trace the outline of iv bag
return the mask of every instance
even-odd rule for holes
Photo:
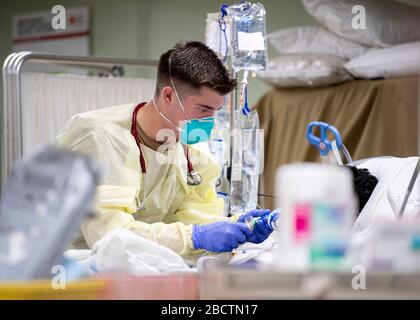
[[[222,19],[222,15],[219,11],[219,13],[208,13],[207,15],[205,37],[205,41],[206,45],[216,53],[220,59],[224,62],[226,61],[227,57],[230,53],[231,25],[231,18],[228,16],[224,16]]]
[[[268,62],[267,51],[266,20],[266,14],[264,6],[259,3],[242,2],[228,7],[227,11],[232,20],[232,34],[231,38],[232,44],[232,57],[231,61],[233,70],[237,72],[244,70],[256,71],[261,70],[266,70]]]
[[[234,130],[232,137],[234,141],[233,145],[231,181],[230,200],[231,215],[241,214],[257,208],[259,176],[262,164],[261,157],[263,154],[263,142],[259,127],[258,113],[254,109],[246,118],[239,110],[234,113],[240,128]]]

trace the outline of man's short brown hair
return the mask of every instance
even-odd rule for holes
[[[206,87],[215,91],[222,95],[226,95],[234,89],[236,85],[236,80],[231,78],[228,71],[221,61],[214,52],[203,43],[195,41],[177,43],[175,47],[162,54],[159,61],[157,74],[156,95],[158,95],[163,87],[167,86],[171,86],[170,77],[171,75],[178,91],[181,86],[184,90],[188,88],[198,89],[202,87]]]

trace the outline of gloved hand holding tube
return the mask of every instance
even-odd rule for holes
[[[277,213],[266,210],[252,210],[240,216],[236,223],[232,222],[218,222],[205,225],[194,225],[192,232],[192,240],[195,249],[202,249],[213,252],[229,252],[246,242],[250,242],[258,244],[266,240],[273,230],[272,224],[270,219],[277,219]]]
[[[252,210],[245,214],[241,216],[238,220],[238,222],[243,223],[247,223],[249,228],[252,232],[251,236],[247,238],[247,241],[258,244],[266,240],[271,233],[272,233],[273,229],[268,221],[271,214],[270,210],[265,209],[263,210]]]
[[[229,252],[236,248],[241,244],[245,243],[252,236],[252,232],[245,223],[224,222],[217,222],[205,225],[193,225],[192,234],[192,240],[195,249],[202,249],[213,252]]]

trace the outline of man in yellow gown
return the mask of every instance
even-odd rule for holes
[[[99,161],[104,166],[104,176],[97,190],[96,210],[99,215],[84,222],[81,227],[83,237],[89,247],[112,229],[125,228],[156,243],[166,246],[182,256],[200,249],[215,252],[228,252],[247,241],[257,243],[266,239],[271,231],[257,223],[252,231],[244,222],[247,217],[265,216],[270,212],[266,210],[253,210],[236,219],[222,216],[224,202],[216,195],[215,184],[221,170],[210,154],[206,142],[213,126],[213,113],[223,106],[224,96],[233,90],[236,84],[214,52],[200,42],[179,43],[160,57],[158,68],[155,94],[151,101],[138,104],[134,103],[101,109],[76,115],[68,123],[63,131],[55,140],[56,145],[74,151],[83,153]]]

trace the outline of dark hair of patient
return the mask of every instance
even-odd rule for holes
[[[354,189],[358,199],[359,209],[357,215],[358,216],[368,201],[370,197],[378,182],[378,180],[375,176],[371,175],[368,169],[361,169],[351,166],[349,166],[353,174]]]

